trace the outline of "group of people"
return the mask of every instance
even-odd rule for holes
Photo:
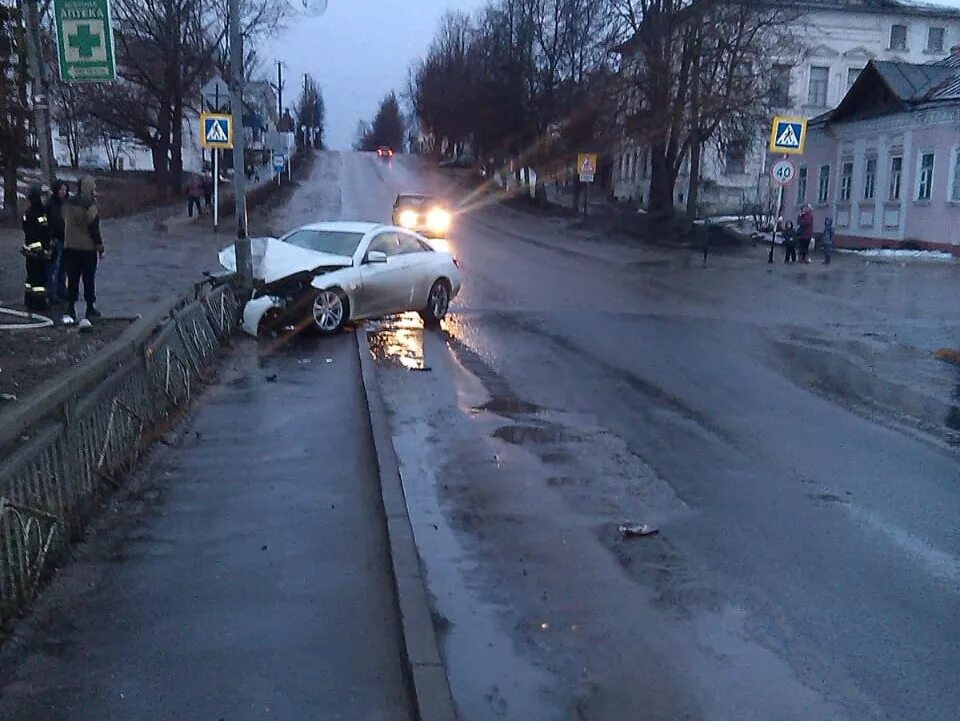
[[[26,273],[24,303],[29,312],[46,312],[52,307],[64,304],[63,323],[71,324],[77,321],[76,307],[82,282],[87,320],[100,317],[96,304],[96,274],[99,260],[104,257],[104,246],[100,231],[100,217],[96,202],[96,182],[92,176],[85,176],[79,181],[77,195],[71,196],[67,182],[58,180],[51,185],[49,195],[45,197],[44,189],[38,185],[32,186],[27,194],[28,206],[22,217],[24,243],[21,252],[24,256]]]
[[[776,231],[783,239],[784,255],[784,263],[798,262],[810,264],[810,249],[815,237],[814,218],[812,206],[806,204],[798,217],[796,225],[791,221],[784,223],[782,217],[778,221]],[[834,235],[833,221],[829,217],[824,220],[824,227],[821,237],[821,245],[824,255],[824,264],[830,264],[832,255]]]

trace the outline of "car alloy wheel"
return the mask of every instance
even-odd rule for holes
[[[450,298],[450,292],[448,286],[442,280],[438,280],[433,286],[429,295],[427,312],[428,320],[437,323],[445,317],[449,308]]]
[[[317,295],[313,304],[313,316],[316,327],[323,333],[332,333],[340,329],[344,321],[344,303],[341,294],[334,290],[321,290]]]

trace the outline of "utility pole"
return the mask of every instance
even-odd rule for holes
[[[277,61],[277,78],[278,100],[278,120],[283,118],[283,78],[282,73],[283,61]]]
[[[244,288],[253,288],[253,281],[251,247],[247,231],[245,156],[245,139],[242,123],[243,110],[242,103],[242,91],[244,79],[242,41],[240,25],[240,0],[229,0],[230,85],[232,121],[234,125],[233,160],[234,172],[234,187],[237,230],[235,245],[235,258],[238,273]]]
[[[33,109],[34,123],[39,149],[42,175],[45,182],[50,186],[54,179],[54,165],[52,155],[47,88],[44,79],[42,53],[42,47],[40,39],[40,14],[38,0],[26,0],[23,5],[25,12],[25,37],[29,72],[31,83],[31,104]]]

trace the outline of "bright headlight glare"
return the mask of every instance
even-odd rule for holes
[[[449,212],[441,209],[434,209],[429,212],[427,219],[427,225],[430,230],[434,232],[444,232],[449,229],[451,222],[451,217]]]
[[[406,228],[412,228],[416,226],[418,218],[416,211],[407,210],[400,213],[399,219],[400,225]]]

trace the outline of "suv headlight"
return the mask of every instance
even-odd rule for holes
[[[448,211],[441,209],[433,209],[428,213],[427,220],[427,226],[431,232],[445,232],[450,229],[451,221],[451,216]]]
[[[399,218],[399,224],[405,228],[414,228],[417,224],[418,216],[416,212],[409,210],[405,210],[400,213]]]

